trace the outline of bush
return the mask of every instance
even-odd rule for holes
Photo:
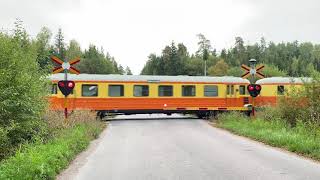
[[[320,126],[320,81],[318,77],[314,77],[311,82],[306,82],[302,88],[291,87],[289,92],[286,92],[286,96],[281,98],[278,102],[277,107],[271,109],[275,112],[278,119],[281,119],[290,125],[290,127],[295,127],[298,121],[300,121],[306,125],[313,127]],[[269,118],[263,117],[264,120]],[[265,112],[266,115],[270,112]]]
[[[39,69],[36,59],[37,54],[33,42],[28,37],[25,31],[21,26],[21,24],[17,23],[13,35],[11,35],[0,33],[0,84],[1,88],[0,95],[0,140],[1,144],[0,155],[0,160],[14,153],[15,150],[23,143],[40,137],[41,138],[45,137],[48,133],[46,130],[46,124],[41,120],[41,115],[46,106],[46,99],[44,98],[47,94],[47,83],[44,79],[44,74]]]
[[[89,124],[87,123],[68,128],[60,132],[60,136],[51,140],[45,144],[37,143],[39,144],[33,144],[25,145],[24,151],[18,151],[16,155],[4,161],[0,166],[0,179],[54,179],[57,174],[69,164],[69,163],[76,155],[87,147],[91,139],[95,138],[95,134],[99,133],[102,130],[101,125],[99,129],[95,129],[94,124]]]

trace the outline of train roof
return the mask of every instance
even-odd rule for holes
[[[225,76],[220,77],[204,76],[164,76],[142,75],[126,75],[110,74],[106,75],[98,74],[82,74],[78,75],[72,74],[68,74],[68,80],[79,81],[113,81],[120,82],[118,81],[133,82],[198,82],[219,83],[236,83],[247,84],[250,82],[246,79],[243,79],[239,77]],[[54,74],[49,76],[49,79],[53,81],[57,81],[65,79],[64,78],[64,74],[62,73],[58,73],[60,74]]]
[[[259,84],[299,84],[308,83],[312,81],[312,78],[300,77],[269,77],[271,78],[266,78],[258,80],[256,83]]]

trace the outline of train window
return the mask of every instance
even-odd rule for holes
[[[277,94],[280,95],[284,95],[285,89],[283,85],[279,85],[277,88]]]
[[[57,88],[58,90],[57,84],[52,84],[51,94],[57,94]]]
[[[218,96],[218,86],[214,85],[205,85],[204,88],[204,96],[208,96],[213,97]]]
[[[241,95],[245,95],[246,93],[246,86],[244,85],[240,85],[239,88],[239,94]]]
[[[122,85],[109,85],[108,88],[108,95],[111,97],[117,97],[124,96],[124,86]]]
[[[138,97],[141,96],[148,96],[149,94],[149,86],[147,85],[134,85],[134,96]]]
[[[173,86],[165,85],[160,85],[158,88],[158,96],[173,96]]]
[[[227,95],[233,95],[234,93],[234,85],[227,85]]]
[[[182,96],[195,96],[196,92],[196,87],[193,85],[183,85],[182,88]]]
[[[89,97],[99,96],[98,95],[98,85],[88,84],[84,84],[86,85],[82,85],[82,96]]]

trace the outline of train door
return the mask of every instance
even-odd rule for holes
[[[233,102],[235,98],[235,85],[231,84],[227,84],[226,97],[226,106],[230,106]]]

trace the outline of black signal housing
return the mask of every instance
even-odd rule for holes
[[[261,85],[257,84],[249,84],[247,87],[248,93],[249,91],[250,96],[255,97],[257,97],[259,95],[262,88]]]
[[[64,96],[68,96],[72,91],[74,89],[75,85],[74,81],[68,81],[62,80],[64,81],[59,81],[58,84],[58,86],[60,90]]]

